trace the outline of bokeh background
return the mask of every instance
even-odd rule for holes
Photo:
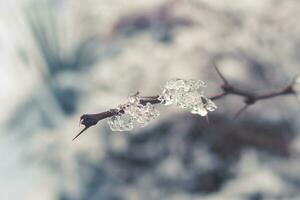
[[[241,98],[231,96],[215,101],[219,108],[209,116],[209,123],[204,119],[174,107],[160,107],[161,116],[145,128],[126,133],[111,132],[105,120],[101,122],[74,141],[71,140],[79,131],[78,123],[80,114],[102,112],[125,101],[128,96],[138,91],[143,95],[157,95],[166,81],[173,77],[201,79],[207,83],[206,95],[219,94],[221,82],[212,66],[215,62],[230,82],[243,89],[255,92],[264,92],[278,89],[289,83],[300,69],[300,25],[300,2],[296,0],[221,0],[39,0],[0,0],[0,200],[26,199],[36,200],[159,200],[296,200],[300,199],[300,101],[296,96],[277,98],[260,102],[251,107],[236,120],[232,117],[244,105]]]

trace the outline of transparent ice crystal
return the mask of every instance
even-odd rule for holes
[[[188,109],[191,113],[196,114],[203,116],[207,115],[209,111],[214,111],[217,107],[213,101],[205,96],[204,95],[202,89],[205,85],[204,81],[189,79],[190,80],[178,79],[171,79],[165,85],[161,94],[158,98],[162,104],[167,105],[175,105],[181,108]],[[138,93],[129,98],[128,102],[126,104],[119,106],[119,114],[112,117],[107,121],[112,131],[128,131],[133,129],[137,125],[144,126],[159,116],[159,111],[150,103],[142,104],[139,97]]]
[[[202,116],[206,116],[208,113],[208,111],[213,111],[217,109],[217,107],[213,101],[212,101],[208,98],[203,95],[201,95],[200,98],[200,100],[191,107],[190,108],[191,113],[196,114],[198,114]]]
[[[110,125],[111,130],[116,131],[128,131],[133,129],[135,125],[139,125],[143,127],[153,120],[159,116],[159,111],[150,103],[145,104],[147,105],[142,105],[139,100],[140,99],[136,98],[130,97],[130,98],[127,104],[122,108],[123,111],[124,112],[120,114],[112,117],[108,120],[109,127]]]
[[[200,80],[196,80],[192,79],[187,80],[176,78],[177,79],[172,79],[167,82],[165,86],[165,89],[171,90],[175,90],[182,89],[185,91],[191,91],[196,90],[202,87],[205,87],[205,83],[204,82]]]
[[[126,114],[122,114],[120,115],[116,115],[111,117],[108,121],[108,123],[112,131],[129,131],[133,129],[133,119],[130,115]]]
[[[155,108],[151,103],[147,103],[144,108],[144,113],[143,122],[141,123],[142,125],[143,126],[150,122],[151,121],[157,118],[159,115],[160,114],[158,110],[156,109]]]
[[[167,105],[182,103],[184,101],[181,99],[186,99],[184,96],[189,93],[192,93],[196,91],[199,93],[201,87],[205,87],[205,83],[203,81],[190,79],[191,80],[175,79],[170,79],[166,84],[163,90],[161,95],[159,96],[159,100],[160,100],[162,104]]]
[[[155,109],[155,107],[150,103],[145,104],[147,105],[143,105],[139,103],[135,103],[130,106],[125,108],[124,111],[126,113],[130,115],[134,120],[134,121],[142,126],[144,126],[149,122],[153,120],[157,117],[159,116],[159,111]]]
[[[159,98],[161,104],[168,105],[175,105],[181,108],[189,109],[193,114],[198,114],[205,117],[208,113],[208,111],[213,111],[217,108],[213,101],[203,95],[202,87],[205,87],[205,83],[203,81],[190,79],[191,80],[176,79],[172,79],[167,82]]]

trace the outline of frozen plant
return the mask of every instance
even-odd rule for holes
[[[208,113],[208,111],[213,111],[217,108],[215,104],[209,98],[205,97],[201,89],[205,86],[204,82],[197,80],[172,79],[167,82],[161,94],[157,99],[164,105],[171,105],[173,104],[181,108],[185,108],[194,114],[198,114],[205,117]],[[108,121],[108,123],[112,131],[128,131],[132,130],[135,126],[139,126],[143,127],[153,120],[159,116],[159,111],[149,102],[141,103],[147,99],[146,97],[140,97],[138,93],[129,98],[128,102],[123,105],[120,105],[118,109],[118,114],[111,117]],[[148,97],[150,99],[155,97]]]
[[[121,105],[117,108],[105,112],[94,114],[85,114],[80,117],[80,123],[86,127],[76,135],[73,140],[75,139],[87,129],[92,126],[96,125],[99,121],[109,117],[108,123],[112,131],[129,131],[138,126],[144,126],[159,116],[159,111],[154,108],[154,104],[161,104],[166,106],[171,105],[188,110],[193,114],[197,114],[201,116],[207,116],[209,112],[217,110],[217,107],[213,100],[217,100],[229,95],[235,95],[244,99],[244,105],[237,113],[235,117],[237,117],[249,107],[259,101],[269,99],[280,96],[292,95],[296,95],[300,96],[300,76],[296,77],[293,82],[274,92],[259,93],[255,93],[242,90],[230,84],[221,73],[217,67],[215,67],[217,73],[223,82],[220,87],[223,91],[222,93],[209,98],[204,95],[203,89],[205,85],[204,81],[189,79],[190,80],[178,79],[170,79],[164,86],[160,95],[144,97],[139,95],[138,93],[130,97],[126,103]]]
[[[181,108],[185,108],[194,114],[198,114],[205,117],[208,113],[208,111],[213,111],[217,108],[215,104],[209,98],[205,97],[201,88],[205,86],[204,82],[197,80],[172,79],[167,82],[161,94],[157,99],[164,105],[171,105],[173,104]],[[123,105],[119,106],[117,115],[110,116],[108,123],[112,131],[131,131],[134,127],[139,125],[143,127],[153,120],[159,116],[159,111],[150,102],[142,103],[142,101],[147,99],[147,97],[140,97],[138,93],[129,98],[128,102]],[[149,100],[155,97],[148,97]]]

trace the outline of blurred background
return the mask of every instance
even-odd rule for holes
[[[296,200],[300,199],[300,102],[295,96],[272,99],[260,102],[251,107],[236,120],[232,117],[243,105],[242,98],[231,96],[215,101],[219,108],[210,115],[210,123],[204,119],[174,107],[160,107],[161,116],[145,128],[127,132],[111,132],[105,119],[74,141],[72,139],[82,127],[78,127],[79,117],[84,113],[101,112],[115,107],[126,100],[129,95],[139,91],[144,95],[157,95],[167,80],[174,77],[201,79],[207,83],[206,92],[208,96],[220,93],[220,81],[211,65],[215,62],[231,83],[243,89],[258,93],[278,89],[289,83],[299,70],[300,34],[300,2],[296,0],[243,0],[239,1],[227,0],[130,0],[12,0],[8,1],[0,0],[0,7],[0,171],[0,200],[26,199],[61,200],[196,200]]]

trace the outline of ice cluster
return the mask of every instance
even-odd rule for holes
[[[205,117],[208,113],[208,111],[214,111],[217,107],[213,101],[206,97],[201,89],[206,86],[203,81],[190,79],[191,80],[177,79],[171,79],[166,83],[160,96],[159,97],[161,104],[168,105],[175,105],[181,108],[187,109],[194,114],[198,114]]]
[[[206,116],[209,111],[214,111],[217,107],[213,101],[206,97],[201,89],[205,87],[205,83],[199,80],[195,80],[171,79],[165,85],[161,94],[158,98],[163,105],[175,105],[181,108],[187,109],[194,114],[198,114],[202,116]],[[144,126],[159,116],[159,111],[150,103],[142,104],[139,95],[131,96],[126,104],[119,106],[119,110],[118,114],[111,117],[108,121],[108,123],[112,131],[128,131],[132,130],[136,126]]]
[[[146,105],[141,104],[139,98],[136,96],[130,98],[127,104],[124,105],[119,109],[123,111],[119,113],[119,114],[112,117],[108,120],[108,123],[112,131],[128,131],[132,130],[135,126],[139,125],[143,127],[145,125],[159,116],[159,111],[156,109],[154,107],[151,103],[147,103]]]

